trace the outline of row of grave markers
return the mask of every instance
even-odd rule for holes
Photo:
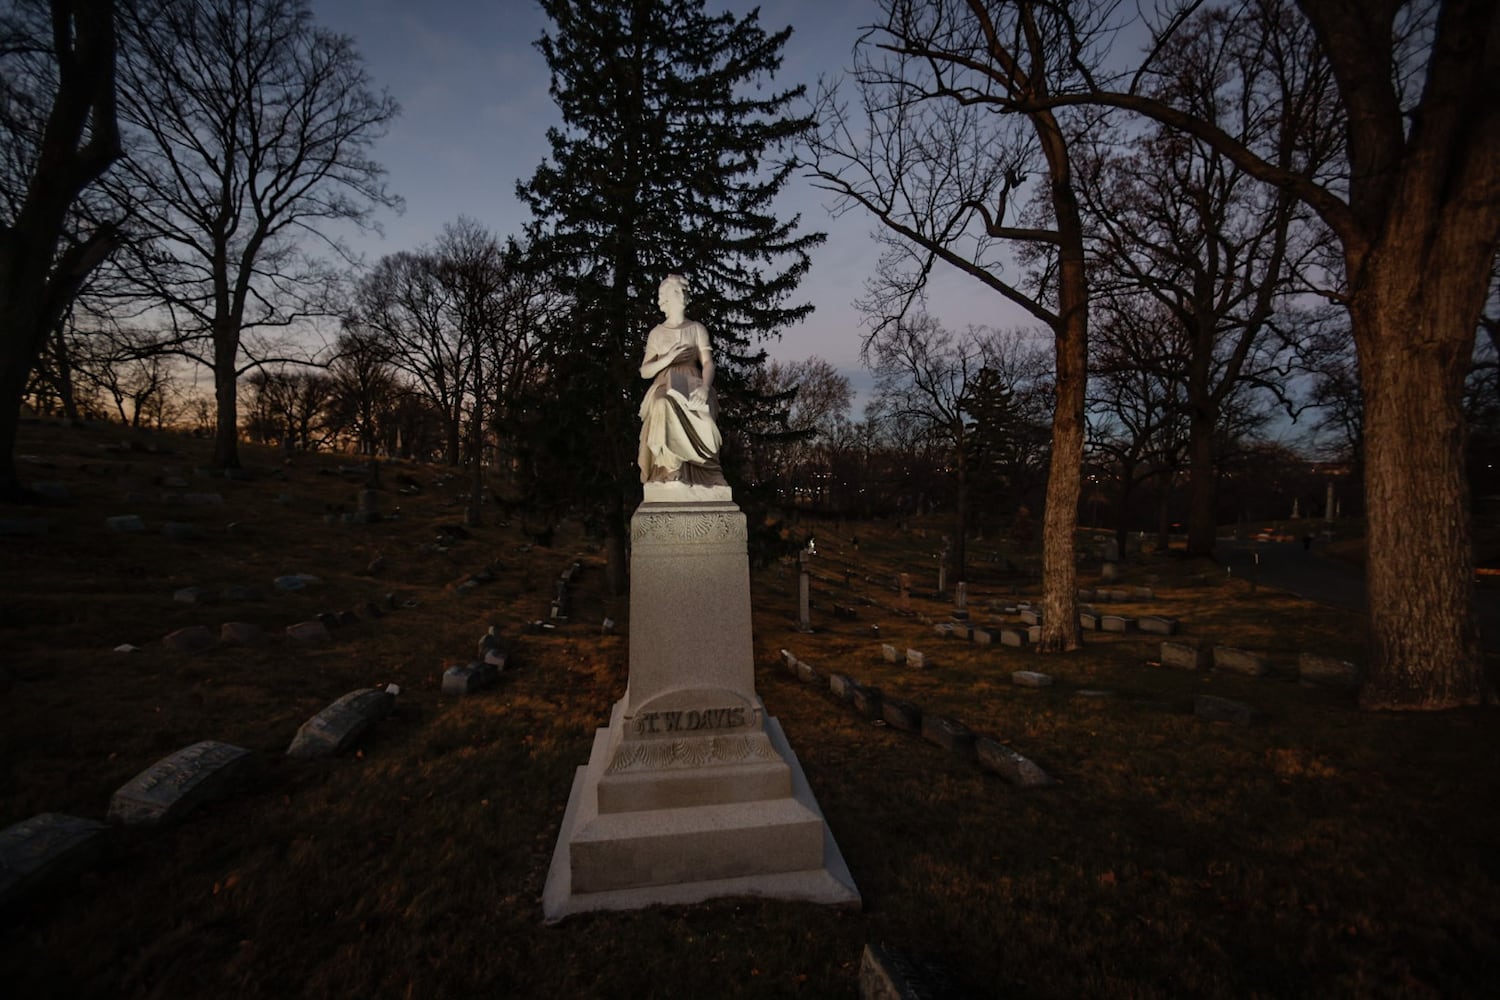
[[[801,682],[812,685],[826,684],[828,690],[838,701],[849,706],[862,717],[923,738],[932,743],[966,757],[974,757],[986,769],[998,775],[1008,782],[1024,788],[1046,787],[1057,783],[1043,769],[1028,758],[995,740],[975,733],[958,721],[924,712],[919,706],[906,700],[885,698],[879,688],[862,684],[843,673],[822,674],[809,664],[799,660],[791,651],[783,649],[780,654],[784,668]]]
[[[112,794],[104,822],[60,813],[43,813],[5,828],[0,834],[0,912],[10,911],[47,883],[89,865],[100,856],[114,826],[164,827],[180,820],[204,804],[229,796],[255,772],[256,754],[246,748],[207,739],[178,750],[140,772]],[[400,688],[393,684],[383,688],[362,688],[346,693],[301,725],[285,753],[288,757],[305,759],[336,755],[348,749],[366,730],[391,712]]]

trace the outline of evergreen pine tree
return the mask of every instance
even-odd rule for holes
[[[791,28],[768,35],[756,15],[707,14],[703,0],[541,0],[554,28],[537,42],[551,70],[551,88],[564,123],[548,131],[551,156],[517,192],[534,213],[529,233],[537,265],[546,268],[572,304],[571,318],[548,336],[548,378],[526,436],[538,484],[601,505],[610,542],[611,586],[622,589],[626,500],[639,488],[635,462],[639,399],[646,387],[638,372],[646,334],[659,320],[656,287],[669,272],[685,275],[693,291],[689,314],[709,328],[728,437],[737,407],[752,399],[748,377],[765,359],[756,343],[808,314],[812,306],[787,303],[809,266],[807,251],[824,239],[820,233],[798,233],[799,217],[778,220],[771,204],[794,168],[790,158],[773,158],[812,123],[790,111],[804,88],[764,92]]]

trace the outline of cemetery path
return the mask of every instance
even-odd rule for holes
[[[1363,611],[1366,605],[1363,573],[1359,568],[1321,555],[1315,542],[1312,551],[1304,550],[1300,541],[1238,544],[1221,551],[1234,575],[1247,579],[1255,579],[1261,584],[1290,592],[1301,598],[1350,610]],[[1500,652],[1500,593],[1483,589],[1476,589],[1476,608],[1480,625],[1482,647],[1488,651]],[[1260,559],[1257,566],[1254,558],[1258,551]]]

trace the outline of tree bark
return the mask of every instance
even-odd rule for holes
[[[1190,407],[1189,436],[1188,531],[1187,551],[1190,555],[1211,556],[1214,550],[1217,532],[1216,515],[1216,496],[1217,476],[1215,466],[1214,434],[1217,422],[1217,409],[1205,401],[1195,403]]]
[[[215,362],[213,367],[215,382],[216,410],[216,426],[212,464],[217,469],[239,468],[237,408],[237,369],[238,333],[228,334],[217,328],[214,335]]]
[[[1367,675],[1360,693],[1361,706],[1375,709],[1438,709],[1479,704],[1489,698],[1473,604],[1473,562],[1464,444],[1463,386],[1477,318],[1469,303],[1481,302],[1489,268],[1467,267],[1425,243],[1423,230],[1394,227],[1383,246],[1373,251],[1362,269],[1352,262],[1349,271],[1361,281],[1349,308],[1359,350],[1365,400],[1365,482],[1367,521],[1367,580],[1371,642]]]

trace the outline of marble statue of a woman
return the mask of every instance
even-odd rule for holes
[[[681,275],[669,275],[659,286],[658,304],[667,319],[648,334],[640,376],[653,380],[639,409],[642,424],[638,461],[648,496],[663,491],[658,484],[673,484],[677,487],[727,487],[718,458],[722,440],[716,424],[717,400],[713,387],[714,369],[707,332],[702,324],[686,318],[687,282]]]

